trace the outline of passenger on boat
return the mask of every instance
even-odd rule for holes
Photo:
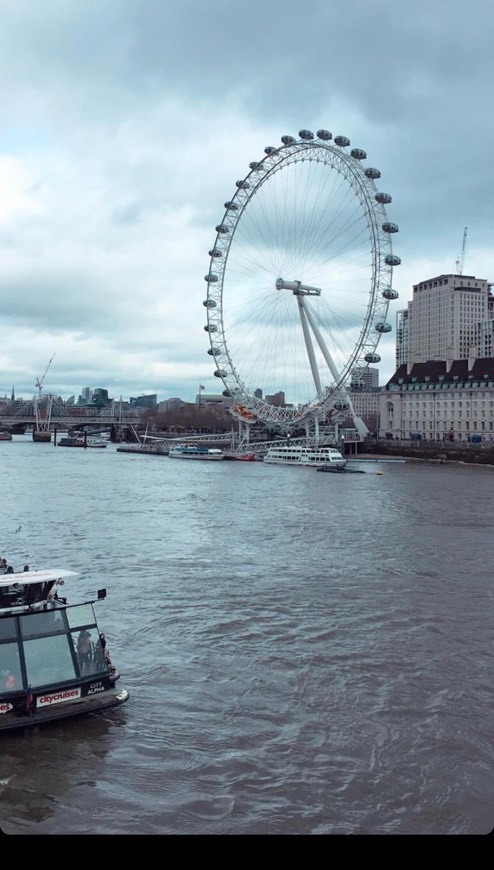
[[[51,580],[46,582],[41,585],[41,592],[40,599],[52,602],[53,600],[57,598],[56,590],[55,588],[56,584],[56,580]]]
[[[2,574],[6,573],[7,569],[7,562],[5,558],[1,558],[0,561],[0,574]]]
[[[2,681],[5,689],[10,690],[15,689],[15,678],[8,668],[7,670],[2,671]]]
[[[94,670],[97,670],[106,667],[111,671],[115,671],[114,670],[106,644],[106,638],[104,633],[100,633],[98,639],[98,640],[94,646],[93,653]]]
[[[90,633],[86,630],[82,630],[79,635],[77,646],[81,674],[90,669],[91,637]]]

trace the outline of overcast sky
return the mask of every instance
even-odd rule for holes
[[[400,226],[392,248],[403,260],[392,281],[401,296],[388,313],[394,331],[380,341],[382,384],[394,373],[395,313],[411,299],[413,283],[455,270],[468,226],[463,273],[494,281],[493,229],[494,179],[493,44],[494,6],[490,0],[261,0],[0,0],[1,139],[0,144],[0,394],[29,398],[54,354],[43,389],[66,398],[79,395],[83,387],[105,387],[115,399],[157,392],[159,401],[176,396],[193,402],[201,383],[209,393],[222,389],[207,351],[205,296],[210,249],[227,200],[235,194],[235,181],[247,174],[249,161],[263,159],[265,146],[280,144],[281,135],[322,128],[344,135],[368,153],[368,164],[382,170],[381,188],[394,197],[387,216]]]

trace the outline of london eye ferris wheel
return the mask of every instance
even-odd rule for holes
[[[299,130],[298,138],[282,135],[280,147],[266,146],[262,159],[249,164],[248,174],[237,182],[216,230],[206,281],[207,332],[211,343],[208,352],[214,361],[214,375],[222,381],[225,395],[233,397],[233,414],[248,422],[258,421],[286,432],[353,412],[349,391],[368,366],[381,362],[377,348],[382,335],[392,330],[386,319],[390,301],[399,296],[392,286],[392,269],[402,261],[393,253],[391,239],[399,227],[388,220],[385,209],[392,197],[376,188],[380,170],[365,166],[366,152],[359,148],[350,148],[350,140],[321,129],[315,134],[308,130]]]

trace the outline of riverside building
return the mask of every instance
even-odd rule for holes
[[[494,438],[494,360],[493,356],[494,300],[489,282],[474,276],[441,275],[413,286],[413,298],[407,309],[397,313],[396,372],[380,393],[380,436],[416,440],[493,442]]]

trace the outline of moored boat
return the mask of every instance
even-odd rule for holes
[[[281,446],[274,446],[269,448],[264,459],[264,463],[270,464],[299,465],[318,468],[324,467],[345,468],[347,460],[337,448],[327,446],[323,447],[312,447],[300,445],[283,445]]]
[[[65,437],[61,437],[58,442],[58,446],[65,447],[79,447],[81,448],[85,446],[84,439],[78,436],[69,436]]]
[[[58,446],[66,447],[85,448],[107,448],[107,441],[96,437],[72,436],[68,436],[66,437],[61,437],[58,443]]]
[[[189,459],[204,460],[222,460],[226,457],[222,450],[215,448],[210,448],[198,445],[177,444],[171,446],[169,452],[169,457],[172,458]]]
[[[9,441],[13,440],[12,438],[12,434],[6,431],[0,431],[0,441]]]
[[[129,697],[128,691],[115,685],[121,676],[111,661],[104,634],[100,630],[94,612],[94,604],[106,598],[106,589],[99,589],[91,599],[84,598],[72,604],[58,593],[67,578],[78,576],[75,572],[57,568],[31,571],[27,567],[22,573],[9,573],[0,576],[0,731],[36,726],[44,723],[95,712],[123,704]]]
[[[168,456],[168,447],[159,441],[153,442],[152,440],[144,443],[126,444],[122,444],[116,448],[117,452],[134,453],[152,455]]]
[[[165,439],[150,435],[148,435],[148,427],[146,427],[146,432],[142,437],[134,427],[131,427],[135,441],[130,443],[121,443],[117,448],[117,452],[136,453],[157,456],[168,456],[169,449]]]

